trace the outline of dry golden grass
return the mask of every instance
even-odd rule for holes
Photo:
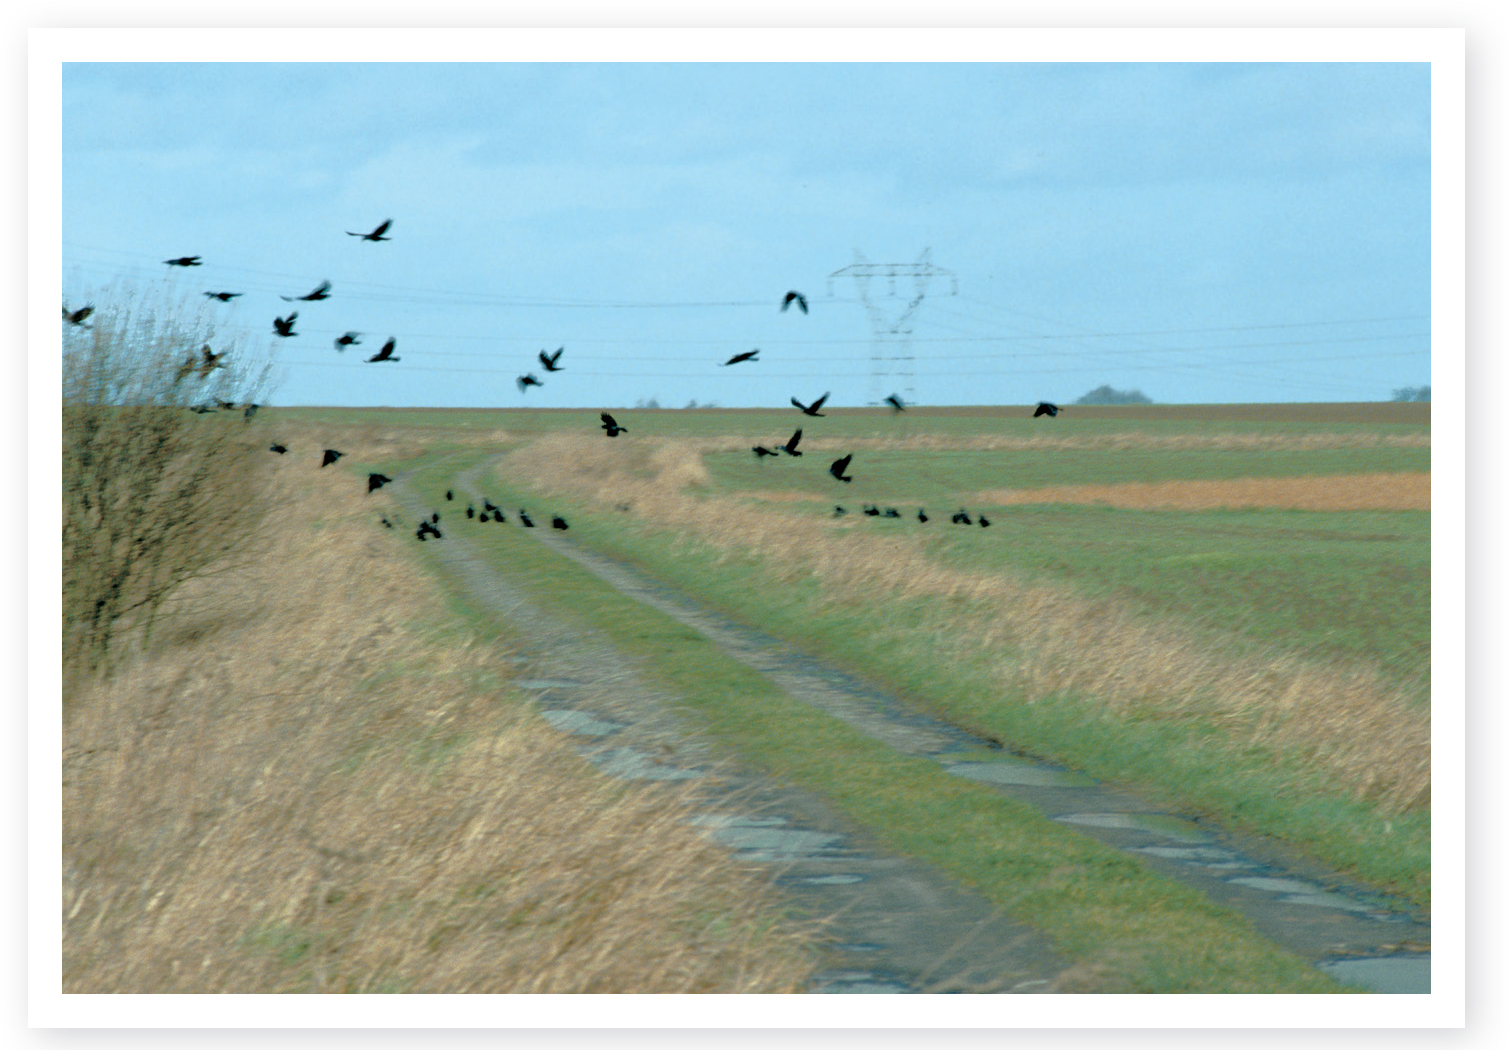
[[[1126,509],[1151,510],[1165,509],[1194,510],[1268,508],[1326,511],[1430,510],[1431,482],[1430,473],[1400,472],[1326,476],[1139,482],[1103,485],[1068,485],[1029,489],[996,489],[977,492],[973,501],[999,505],[1057,503],[1106,505]]]
[[[997,664],[1001,693],[1039,703],[1065,691],[1093,697],[1110,710],[1141,718],[1196,716],[1220,729],[1233,749],[1261,748],[1307,766],[1359,798],[1369,798],[1385,812],[1403,812],[1430,801],[1430,714],[1370,667],[1322,665],[1279,652],[1264,656],[1238,655],[1175,621],[1136,614],[1127,607],[999,573],[983,574],[949,568],[930,561],[917,539],[882,536],[856,529],[851,521],[801,517],[723,497],[698,498],[685,492],[681,479],[699,476],[697,443],[668,444],[655,454],[656,470],[644,470],[645,446],[624,444],[609,450],[588,438],[561,434],[520,449],[506,458],[509,474],[549,490],[604,504],[628,503],[636,514],[681,536],[732,553],[750,552],[768,559],[782,579],[816,578],[834,600],[873,603],[882,596],[960,599],[969,607],[938,629],[938,651],[1013,652]]]
[[[63,988],[71,992],[788,992],[800,989],[813,967],[802,931],[776,919],[767,875],[739,866],[685,821],[696,802],[686,790],[623,785],[594,774],[565,740],[511,697],[504,653],[472,643],[428,637],[420,624],[442,616],[426,577],[409,564],[397,537],[374,524],[383,494],[364,500],[354,475],[289,459],[271,464],[279,530],[255,573],[201,587],[148,653],[109,683],[78,686],[64,723]],[[374,433],[372,448],[400,440]]]

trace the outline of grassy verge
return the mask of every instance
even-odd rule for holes
[[[394,509],[384,493],[364,497],[361,477],[347,465],[321,471],[313,439],[304,457],[266,460],[279,531],[274,544],[249,569],[205,587],[186,586],[182,611],[160,626],[150,651],[107,682],[79,683],[65,710],[63,772],[63,989],[72,992],[637,992],[792,992],[803,987],[815,964],[808,932],[785,919],[765,873],[736,864],[687,822],[698,803],[688,793],[621,784],[598,775],[510,689],[509,652],[449,623],[430,582],[413,564],[407,534],[381,528],[377,514]],[[342,436],[352,462],[377,462],[386,447]]]
[[[943,772],[936,763],[900,755],[825,714],[788,698],[757,673],[721,655],[705,637],[621,595],[575,564],[552,553],[518,528],[476,533],[478,545],[494,566],[560,615],[602,630],[628,653],[640,655],[646,673],[666,683],[711,734],[772,772],[820,793],[897,850],[932,861],[1009,912],[1040,926],[1060,949],[1075,958],[1098,990],[1133,992],[1214,992],[1335,991],[1339,987],[1294,956],[1260,938],[1243,918],[1112,849],[1055,825],[1030,808]],[[435,495],[472,459],[451,459],[415,473],[414,482]],[[539,498],[490,481],[488,494],[512,504],[540,504]]]

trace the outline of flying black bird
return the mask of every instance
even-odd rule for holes
[[[920,523],[926,523],[929,519],[923,509],[920,507],[917,513],[917,518]]]
[[[779,454],[761,446],[752,446],[752,453],[759,459],[769,456],[776,456]]]
[[[185,361],[179,366],[175,374],[173,382],[175,385],[183,380],[187,375],[195,370],[198,366],[198,362],[191,351],[187,356]]]
[[[518,377],[516,381],[522,393],[526,392],[529,386],[539,386],[543,385],[531,372]]]
[[[280,443],[275,443],[271,445],[269,450],[279,454],[285,454],[288,450],[287,446],[283,445]]]
[[[336,461],[345,454],[333,449],[325,449],[321,465],[322,468],[336,462]]]
[[[777,451],[784,452],[791,456],[799,457],[803,454],[796,449],[802,437],[802,429],[798,428],[786,444],[778,446]]]
[[[391,240],[393,238],[381,236],[390,228],[392,219],[385,220],[370,233],[364,234],[350,231],[346,231],[349,235],[361,237],[365,241],[370,241],[374,242]]]
[[[602,429],[604,429],[609,437],[616,437],[619,432],[627,432],[627,428],[619,426],[611,415],[606,412],[599,414],[602,421]]]
[[[445,498],[447,501],[451,501],[455,498],[452,490],[448,489],[445,494]]]
[[[367,359],[367,363],[391,361],[397,362],[402,359],[392,356],[394,350],[396,346],[396,338],[390,337],[379,352],[372,357]]]
[[[966,510],[962,509],[951,516],[951,523],[968,525],[973,523]]]
[[[568,529],[569,527],[566,521],[558,515],[553,517],[552,522],[552,527],[555,529],[564,531]]]
[[[207,291],[202,294],[208,297],[220,300],[222,302],[228,302],[235,297],[239,297],[245,293],[235,293],[222,291],[220,292],[211,292]]]
[[[796,291],[789,291],[782,300],[781,309],[784,313],[794,301],[797,304],[802,313],[808,314],[808,305],[805,296]]]
[[[294,322],[298,315],[298,311],[294,311],[286,318],[280,317],[276,317],[273,323],[276,335],[286,338],[298,335],[293,330]]]
[[[199,366],[199,376],[202,380],[208,376],[213,369],[226,367],[221,361],[229,351],[223,351],[219,354],[214,354],[207,343],[201,350],[202,360]]]
[[[201,256],[186,256],[164,261],[168,265],[173,266],[190,267],[202,265]]]
[[[898,395],[893,394],[885,398],[885,403],[889,404],[893,409],[894,413],[905,411],[905,404]]]
[[[532,520],[523,509],[519,509],[519,515],[522,526],[527,528],[531,528],[535,527]]]
[[[380,488],[385,484],[390,483],[392,479],[380,473],[369,473],[368,478],[368,494]]]
[[[62,317],[74,325],[84,327],[92,327],[83,324],[84,320],[93,312],[94,308],[91,304],[70,313],[65,304],[62,308]]]
[[[989,527],[991,523],[984,514],[978,514],[977,519],[978,524],[982,527]]]
[[[852,477],[844,474],[845,470],[847,469],[852,458],[852,453],[833,462],[830,468],[830,472],[836,479],[847,483],[852,481]]]
[[[880,516],[880,510],[875,505],[867,504],[863,508],[863,513],[867,516]]]
[[[759,348],[751,351],[739,353],[733,356],[723,364],[725,366],[733,365],[745,361],[754,361],[758,360]]]
[[[554,354],[548,354],[543,350],[540,351],[538,356],[544,368],[549,372],[553,372],[563,370],[557,363],[565,347],[560,347]]]
[[[348,346],[361,345],[358,337],[361,333],[353,331],[348,331],[334,341],[335,348],[339,351],[343,351]]]
[[[829,395],[827,391],[825,394],[810,405],[806,406],[799,402],[795,397],[791,398],[791,403],[805,414],[810,416],[819,417],[823,415],[817,411],[824,403]]]
[[[298,297],[279,296],[286,301],[317,301],[328,299],[331,286],[330,280],[324,280],[321,285],[311,292],[304,296]]]
[[[1045,415],[1055,417],[1061,410],[1059,406],[1048,402],[1040,402],[1037,406],[1033,414],[1033,418]]]

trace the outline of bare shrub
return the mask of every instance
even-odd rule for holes
[[[212,326],[170,302],[147,303],[130,293],[96,312],[91,327],[65,326],[62,413],[63,627],[65,660],[95,671],[107,665],[113,643],[126,623],[150,624],[176,589],[248,544],[264,511],[248,417],[239,405],[259,397],[266,380],[240,361],[235,343],[218,343],[219,361],[207,361],[203,348],[216,341]],[[221,402],[238,405],[232,411],[219,408]]]

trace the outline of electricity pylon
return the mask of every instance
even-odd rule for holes
[[[855,263],[829,274],[828,293],[832,297],[834,278],[847,275],[852,277],[870,318],[873,331],[872,368],[869,404],[878,406],[888,394],[897,393],[909,403],[915,400],[915,360],[910,341],[912,332],[909,322],[924,299],[930,282],[934,277],[948,277],[951,282],[951,295],[957,294],[957,278],[953,272],[932,265],[929,259],[930,249],[925,249],[916,262],[879,264],[868,263],[857,249]],[[898,277],[911,278],[914,294],[904,302],[897,296],[896,283]],[[878,276],[887,279],[887,294],[879,300],[871,296],[870,281]]]

